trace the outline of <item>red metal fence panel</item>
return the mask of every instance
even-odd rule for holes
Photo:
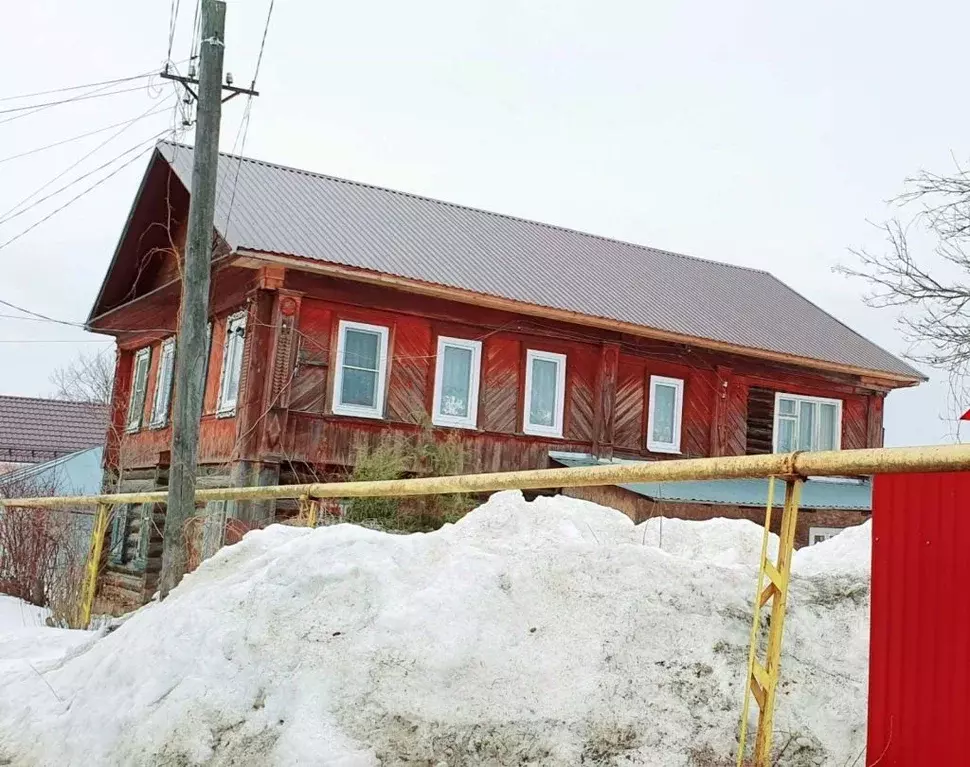
[[[867,766],[970,765],[970,472],[955,473],[881,475],[875,479],[873,499],[873,537]]]

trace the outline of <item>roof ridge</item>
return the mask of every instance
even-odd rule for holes
[[[55,403],[62,404],[92,406],[107,409],[111,406],[105,403],[80,401],[61,399],[53,397],[35,397],[20,395],[0,395],[0,401],[6,401],[15,400],[31,402]]]
[[[672,251],[564,226],[448,201],[437,198],[328,174],[220,151],[220,156],[233,160],[238,160],[280,170],[375,190],[433,203],[457,209],[466,210],[558,231],[576,234],[586,237],[696,262],[717,265],[748,272],[771,275],[765,270]],[[163,140],[158,143],[195,151],[193,146],[171,141]]]

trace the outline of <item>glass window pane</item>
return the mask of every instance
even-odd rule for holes
[[[820,430],[819,433],[819,443],[816,447],[820,450],[834,450],[837,443],[837,408],[835,404],[820,404],[819,409]]]
[[[341,386],[340,403],[346,405],[357,405],[371,408],[376,407],[377,383],[377,371],[361,370],[350,368],[344,368]]]
[[[374,371],[378,370],[380,336],[376,333],[352,329],[347,329],[345,334],[344,355],[342,362],[345,366],[357,367]]]
[[[778,420],[777,452],[791,452],[797,449],[795,445],[795,431],[797,420],[792,418],[780,417]]]
[[[803,450],[809,450],[813,449],[814,440],[813,437],[814,433],[816,402],[799,402],[800,406],[799,427],[798,440],[796,449]]]
[[[779,398],[779,414],[784,415],[796,415],[796,403],[794,400],[783,398]]]
[[[445,346],[443,356],[442,387],[440,405],[440,414],[464,418],[468,417],[471,379],[472,349],[450,346]]]
[[[533,359],[532,364],[529,423],[533,425],[555,427],[556,392],[558,365],[553,361],[542,359]]]
[[[233,399],[238,389],[239,379],[241,368],[241,355],[242,339],[237,335],[233,334],[230,340],[229,349],[227,356],[228,375],[226,385],[226,393],[229,399]]]
[[[674,443],[674,426],[676,395],[676,388],[672,386],[663,384],[656,384],[653,393],[654,398],[653,409],[653,429],[652,440],[659,443],[670,444]]]

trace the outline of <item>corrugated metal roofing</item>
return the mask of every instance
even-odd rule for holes
[[[858,334],[766,272],[714,262],[328,176],[223,154],[219,160],[216,227],[232,248],[304,257],[542,306],[745,347],[917,378],[923,377],[911,367]],[[193,149],[163,142],[158,147],[186,187],[190,188]]]
[[[0,462],[35,463],[52,459],[104,443],[108,421],[108,405],[11,396],[0,396]]]
[[[970,611],[965,590],[970,581],[970,557],[966,556],[970,530],[967,500],[970,496],[970,472],[932,474],[889,474],[876,476],[872,528],[871,602],[868,683],[868,737],[865,764],[883,767],[908,767],[912,765],[959,765],[968,763],[967,724],[970,719]]]
[[[48,462],[31,465],[6,473],[0,474],[0,492],[5,486],[27,482],[34,482],[43,487],[49,487],[59,495],[91,495],[100,493],[102,485],[102,464],[103,446],[96,446],[60,457]]]
[[[632,492],[659,501],[691,502],[718,505],[732,505],[763,508],[767,505],[768,479],[727,479],[721,480],[655,482],[624,484],[619,486]],[[872,508],[872,488],[870,482],[847,481],[810,480],[803,485],[800,506],[809,509],[837,509],[867,511]],[[586,453],[549,452],[552,459],[565,466],[593,466],[610,461],[599,461]],[[783,489],[776,487],[773,505],[781,507],[784,501]],[[615,463],[632,463],[619,460]]]

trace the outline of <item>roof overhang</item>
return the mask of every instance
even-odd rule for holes
[[[240,248],[235,251],[234,265],[255,268],[268,264],[279,264],[303,271],[398,289],[408,292],[537,317],[604,329],[650,339],[676,343],[806,368],[860,377],[862,385],[878,389],[890,389],[914,386],[926,380],[925,376],[919,377],[846,365],[774,351],[743,346],[715,340],[686,335],[607,318],[533,304],[468,290],[310,258]]]

